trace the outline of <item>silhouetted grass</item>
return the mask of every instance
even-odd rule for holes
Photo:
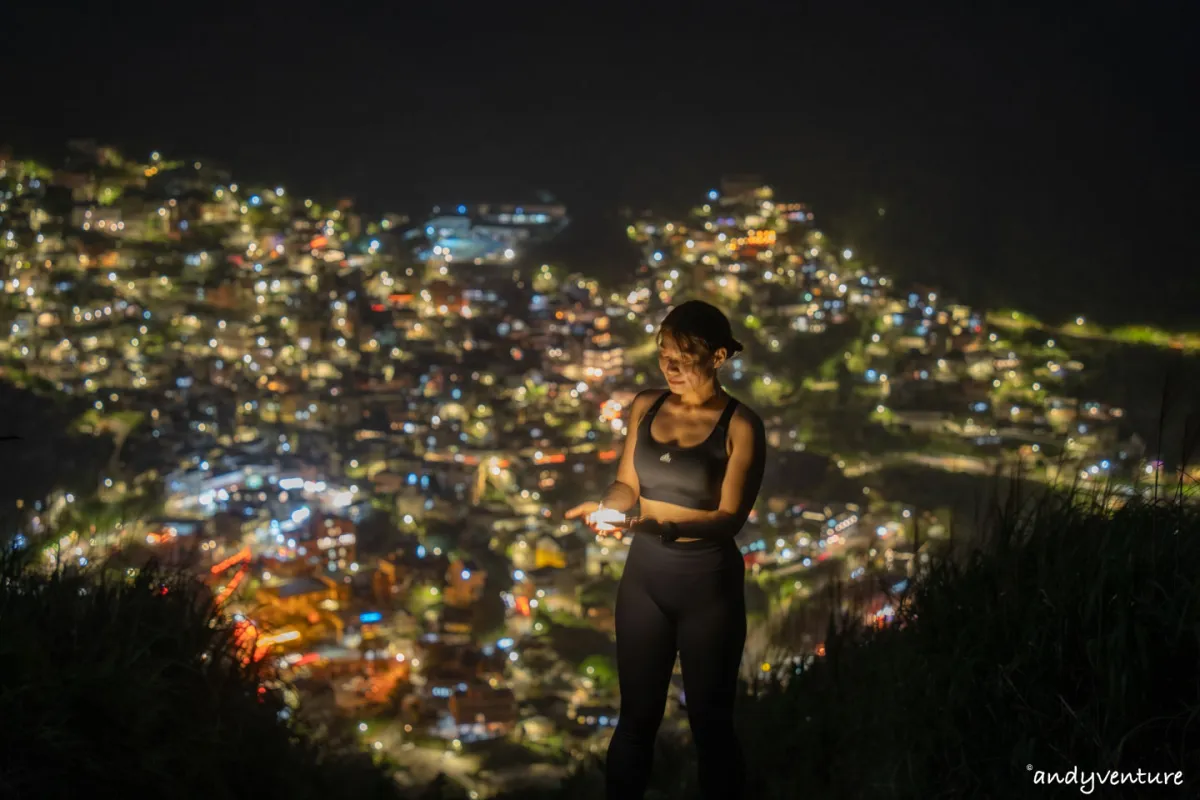
[[[1063,786],[1033,785],[1034,771],[1177,771],[1200,783],[1200,743],[1193,722],[1200,710],[1200,522],[1196,508],[1176,503],[1137,504],[1114,512],[1061,495],[1048,495],[1030,509],[1012,504],[994,520],[983,546],[963,558],[936,564],[907,597],[896,626],[882,631],[833,625],[826,642],[827,655],[787,681],[775,681],[745,705],[744,735],[756,782],[750,796],[765,799],[803,796],[819,798],[995,798],[1059,796]],[[1102,797],[1196,796],[1197,790],[1130,785],[1093,794]]]
[[[16,558],[4,557],[0,571],[0,798],[156,797],[171,798],[265,798],[394,797],[396,784],[365,755],[322,746],[281,718],[287,714],[280,692],[258,688],[271,677],[240,659],[231,623],[214,614],[200,587],[191,580],[150,569],[129,580],[28,570]]]

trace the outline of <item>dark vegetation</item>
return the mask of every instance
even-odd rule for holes
[[[1200,663],[1200,593],[1195,572],[1200,565],[1200,514],[1178,503],[1138,504],[1112,513],[1053,495],[1028,508],[1012,500],[989,527],[981,547],[935,565],[905,600],[896,626],[879,631],[831,623],[826,656],[787,682],[773,682],[743,707],[742,725],[758,784],[751,797],[792,798],[800,785],[814,798],[938,798],[1054,796],[1059,787],[1034,786],[1034,771],[1147,771],[1195,773],[1200,744],[1193,721],[1200,708],[1200,688],[1194,676]],[[1194,789],[1129,785],[1096,794],[1105,797],[1194,796]]]
[[[391,797],[394,783],[364,754],[328,745],[329,734],[306,733],[304,722],[288,725],[289,710],[266,670],[245,664],[235,640],[233,623],[214,614],[203,593],[190,579],[149,569],[128,580],[60,571],[47,576],[25,566],[20,552],[6,555],[0,571],[0,714],[0,796],[14,800],[95,796],[148,796],[182,798],[270,797]]]

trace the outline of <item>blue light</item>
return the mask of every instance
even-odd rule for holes
[[[465,205],[460,204],[457,208],[457,212],[460,214],[465,214],[467,209]]]
[[[423,545],[419,545],[416,550],[416,553],[419,558],[425,558],[426,554],[426,549]]]
[[[261,203],[261,198],[257,195],[253,195],[249,200],[250,205],[258,207]]]
[[[522,581],[525,577],[525,573],[521,570],[518,569],[513,571],[513,579],[517,581]]]
[[[371,247],[376,249],[380,248],[381,244],[378,239],[373,239],[370,243]]]
[[[464,580],[469,580],[471,575],[470,570],[464,568],[461,572],[461,578]]]
[[[367,612],[360,614],[359,621],[364,624],[375,623],[382,620],[382,616],[381,612]]]
[[[409,473],[407,480],[408,485],[416,485],[418,477],[415,473]]]
[[[426,226],[425,231],[426,235],[430,236],[434,235],[435,230],[433,226]]]
[[[500,639],[496,642],[496,646],[501,649],[506,649],[513,646],[514,642],[512,638],[505,637]]]
[[[718,199],[719,195],[718,191],[714,189],[708,192],[708,196],[709,200],[714,201]]]
[[[655,252],[653,257],[656,262],[660,262],[663,258],[663,254],[660,252]]]
[[[1107,460],[1103,460],[1101,463],[1101,467],[1104,469],[1109,469],[1111,463]]]

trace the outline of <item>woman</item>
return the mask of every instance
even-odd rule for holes
[[[751,511],[761,485],[765,459],[765,438],[760,417],[724,392],[717,377],[719,368],[742,347],[733,337],[729,321],[718,308],[700,301],[688,301],[670,311],[658,330],[659,364],[670,389],[641,392],[633,401],[627,425],[628,435],[615,480],[599,503],[587,502],[568,511],[567,518],[585,518],[593,528],[605,529],[606,512],[627,512],[640,502],[640,514],[629,526],[634,536],[618,592],[615,615],[621,710],[607,756],[607,796],[612,800],[636,800],[642,797],[650,777],[655,737],[663,715],[677,653],[680,659],[689,722],[698,753],[700,780],[706,797],[723,800],[740,797],[745,770],[732,719],[738,672],[745,640],[744,563],[734,540]]]

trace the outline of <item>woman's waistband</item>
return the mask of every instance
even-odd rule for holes
[[[666,553],[672,552],[683,553],[724,553],[741,555],[740,551],[732,538],[715,539],[698,539],[689,541],[669,540],[657,535],[646,533],[640,533],[633,531],[633,545],[644,549],[658,551]]]

